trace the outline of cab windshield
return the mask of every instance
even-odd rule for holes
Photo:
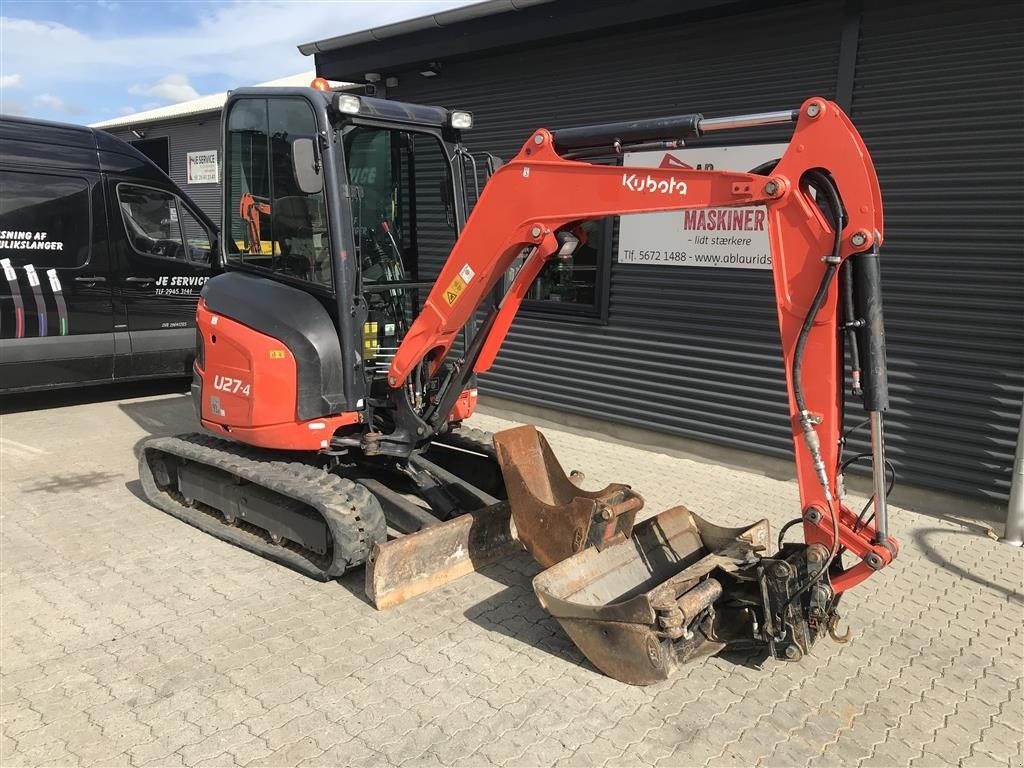
[[[363,287],[372,310],[383,312],[396,326],[398,336],[407,329],[420,298],[418,289],[408,283],[434,281],[455,242],[456,230],[450,165],[443,145],[437,137],[428,133],[367,126],[352,126],[343,139],[349,183],[359,189],[352,202],[354,235],[359,259]]]

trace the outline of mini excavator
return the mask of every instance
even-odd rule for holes
[[[472,125],[472,113],[330,91],[318,79],[311,88],[245,88],[230,93],[223,116],[224,210],[218,274],[207,282],[198,306],[193,399],[204,433],[148,439],[140,451],[141,482],[151,504],[211,534],[316,579],[329,580],[365,564],[367,595],[384,610],[525,548],[544,568],[533,581],[539,600],[598,670],[629,684],[650,684],[667,678],[681,663],[727,649],[756,648],[784,660],[799,660],[825,632],[835,637],[841,594],[892,562],[899,547],[888,531],[883,416],[888,404],[879,261],[884,226],[878,180],[863,141],[842,109],[824,98],[810,98],[795,110],[713,118],[695,114],[533,132],[511,162],[488,156],[483,174],[460,138]],[[477,404],[476,376],[490,369],[526,294],[549,261],[571,260],[585,242],[584,224],[610,215],[757,206],[767,219],[800,499],[799,515],[771,542],[767,519],[739,528],[721,528],[680,505],[644,519],[642,495],[626,484],[586,492],[564,472],[543,435],[530,425],[490,435],[462,426]],[[629,151],[674,149],[708,133],[793,124],[792,138],[780,159],[747,172],[668,167],[633,169],[598,161]],[[843,417],[847,363],[871,433],[874,498],[858,514],[844,504]],[[783,540],[794,525],[802,526],[803,542]]]

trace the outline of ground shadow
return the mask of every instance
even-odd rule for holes
[[[576,647],[562,629],[558,622],[541,607],[532,588],[532,579],[542,569],[525,552],[480,569],[479,574],[504,586],[500,591],[464,610],[464,617],[486,630],[503,635],[530,648],[540,650],[560,659],[601,675]]]
[[[963,578],[1004,595],[1008,601],[1024,606],[1024,594],[999,584],[993,582],[969,571],[960,564],[952,561],[940,552],[929,540],[932,536],[953,534],[966,535],[974,535],[971,531],[953,530],[942,528],[929,528],[916,530],[913,535],[916,544],[924,555],[932,562],[949,571]]]
[[[179,378],[148,381],[113,383],[109,384],[81,386],[72,388],[52,389],[36,392],[8,394],[0,396],[0,414],[9,414],[39,410],[45,410],[94,403],[115,401],[130,398],[148,397],[187,392],[190,379]]]
[[[45,479],[38,480],[34,483],[21,486],[21,490],[30,493],[44,492],[55,494],[78,491],[101,485],[113,478],[120,476],[120,473],[100,471],[91,471],[72,474],[68,473],[49,476]]]
[[[133,480],[125,483],[125,489],[129,491],[132,495],[148,504],[149,503],[143,491],[141,483],[139,480]]]
[[[179,434],[185,432],[195,432],[200,430],[200,425],[197,419],[191,395],[187,393],[178,396],[147,400],[131,400],[117,404],[120,409],[150,436],[165,436]]]

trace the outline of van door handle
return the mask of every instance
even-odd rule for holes
[[[92,285],[100,283],[106,282],[106,278],[102,276],[97,276],[76,276],[74,279],[75,281]]]
[[[125,282],[141,284],[150,284],[154,283],[157,279],[150,277],[125,277]]]

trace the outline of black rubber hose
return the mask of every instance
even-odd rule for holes
[[[842,206],[838,191],[830,178],[820,171],[809,171],[806,175],[809,182],[825,195],[825,202],[832,214],[834,233],[833,250],[825,271],[809,310],[803,321],[794,352],[791,375],[798,414],[804,414],[807,410],[802,384],[801,372],[804,352],[811,328],[824,303],[838,269],[841,253],[843,218]],[[789,596],[780,610],[779,620],[789,605],[805,592],[825,574],[831,565],[840,547],[839,536],[838,510],[830,497],[828,503],[833,532],[833,543],[829,556],[816,574]]]
[[[802,413],[807,410],[802,385],[802,365],[805,348],[813,324],[824,303],[833,279],[838,269],[841,248],[842,208],[838,193],[833,182],[823,173],[816,171],[808,171],[807,176],[814,186],[826,194],[826,201],[833,215],[833,224],[835,231],[833,250],[831,257],[808,312],[804,319],[794,352],[791,374],[798,412]]]
[[[860,378],[861,373],[860,360],[854,300],[852,264],[848,261],[841,266],[840,276],[843,298],[843,316],[844,328],[850,355],[850,365],[852,376],[852,382],[851,393],[859,398],[863,393]]]

